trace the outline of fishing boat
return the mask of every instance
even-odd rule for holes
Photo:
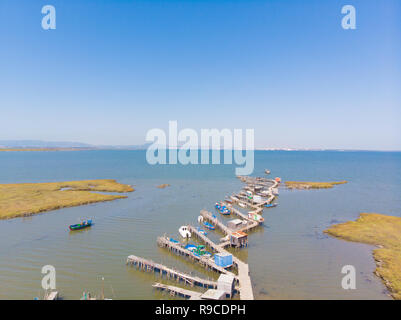
[[[211,230],[215,230],[215,227],[211,224],[209,222],[205,222],[203,223],[206,228]]]
[[[265,169],[265,174],[270,174],[272,172],[269,170]]]
[[[265,204],[264,206],[267,208],[275,207],[278,205],[275,203],[273,204]]]
[[[216,203],[215,206],[217,210],[219,210],[220,213],[224,215],[230,215],[231,213],[229,209],[224,205],[221,203]]]
[[[91,226],[92,224],[92,220],[85,220],[80,223],[76,224],[74,224],[69,226],[69,229],[72,231],[83,229]]]
[[[242,203],[243,202],[238,202],[238,205],[243,208],[246,208],[246,204]]]
[[[256,213],[252,212],[249,212],[248,214],[248,218],[258,222],[261,223],[265,222],[264,221],[264,218],[260,215]]]
[[[168,239],[171,241],[169,242],[177,243],[177,244],[180,242],[172,238]]]
[[[187,244],[184,248],[192,252],[197,249],[197,246],[193,244]]]
[[[206,236],[207,234],[207,232],[199,227],[197,227],[197,231],[201,234]]]
[[[179,231],[180,235],[184,238],[190,238],[191,236],[191,232],[189,231],[187,226],[181,226],[179,229]]]

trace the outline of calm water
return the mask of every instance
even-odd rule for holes
[[[125,266],[126,257],[131,254],[145,257],[185,271],[211,278],[217,277],[157,247],[155,238],[166,233],[177,237],[177,228],[186,223],[195,223],[200,210],[204,208],[212,211],[215,202],[240,189],[242,185],[235,177],[233,166],[224,165],[204,166],[147,166],[144,151],[78,151],[72,152],[13,152],[0,154],[0,183],[41,182],[112,178],[135,187],[136,191],[128,194],[127,199],[53,211],[27,218],[0,221],[0,299],[30,299],[41,294],[41,267],[47,264],[55,265],[57,272],[57,288],[66,299],[78,299],[84,289],[99,294],[101,287],[101,277],[105,277],[105,296],[122,299],[159,299],[168,297],[153,291],[151,284],[158,278],[151,274],[145,274]],[[256,152],[254,175],[262,176],[265,168],[271,169],[273,175],[289,180],[349,180],[348,184],[329,190],[305,191],[289,191],[281,189],[277,208],[264,210],[265,225],[250,235],[250,248],[238,252],[239,257],[249,262],[255,295],[258,299],[388,299],[385,288],[373,274],[375,266],[371,253],[372,246],[336,240],[325,235],[321,232],[331,224],[356,219],[360,212],[374,212],[401,216],[401,153],[351,152],[272,152]],[[357,290],[342,290],[341,285],[341,267],[347,264],[355,265],[357,272]],[[92,228],[71,234],[66,228],[82,217],[94,217],[95,224]],[[171,187],[157,190],[156,184],[169,183]]]

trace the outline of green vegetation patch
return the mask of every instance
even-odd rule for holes
[[[135,191],[131,186],[118,183],[114,180],[93,180],[45,183],[0,184],[0,219],[8,219],[18,217],[31,215],[46,211],[98,202],[109,201],[127,197],[123,195],[110,195],[97,193],[92,191],[103,192],[114,192],[121,193]]]
[[[338,238],[350,241],[365,243],[380,247],[373,251],[373,255],[377,265],[375,272],[383,281],[395,299],[401,299],[401,217],[396,217],[373,213],[362,213],[357,220],[335,225],[326,230],[326,233]]]
[[[333,186],[347,183],[347,181],[329,182],[313,182],[293,181],[285,181],[285,184],[287,188],[292,189],[322,189],[333,188]]]

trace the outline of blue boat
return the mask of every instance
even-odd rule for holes
[[[264,206],[267,208],[275,207],[278,205],[276,204],[265,204]]]
[[[211,224],[208,222],[204,222],[204,226],[209,229],[211,230],[215,230],[215,227]]]
[[[69,228],[71,231],[80,230],[91,226],[92,224],[92,220],[86,220],[82,221],[82,222],[78,224],[70,225]]]
[[[199,227],[197,227],[197,231],[201,234],[203,235],[207,235],[207,232]]]
[[[172,238],[168,239],[171,241],[169,242],[178,243],[180,242]]]
[[[217,210],[219,210],[220,213],[224,215],[230,215],[231,212],[230,211],[228,208],[220,203],[216,203],[215,206]]]
[[[184,248],[190,251],[196,250],[197,248],[198,247],[192,244],[187,244]]]

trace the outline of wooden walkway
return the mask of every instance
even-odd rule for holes
[[[252,285],[250,276],[249,271],[249,265],[243,262],[233,255],[233,262],[234,266],[238,269],[238,276],[235,276],[235,280],[239,283],[238,291],[240,292],[240,300],[254,300]],[[227,251],[224,247],[230,244],[225,243],[218,245],[216,244],[204,235],[199,233],[194,227],[188,225],[190,232],[194,234],[206,244],[210,246],[213,250],[220,253],[231,254],[231,253]],[[207,214],[212,214],[206,211]]]
[[[176,270],[163,265],[134,255],[130,255],[127,259],[127,265],[132,265],[143,271],[150,272],[158,272],[161,276],[165,275],[168,279],[175,280],[178,282],[182,281],[185,284],[191,286],[191,287],[198,286],[205,288],[217,288],[217,282],[190,275]]]
[[[194,300],[201,300],[201,297],[202,293],[190,290],[187,290],[179,287],[157,283],[157,282],[152,285],[156,289],[168,292],[170,295],[175,296],[179,296],[187,299]]]
[[[180,244],[172,242],[166,237],[158,237],[157,240],[158,246],[166,248],[170,251],[178,255],[183,256],[197,262],[203,266],[209,269],[220,273],[229,274],[235,277],[233,273],[223,268],[216,265],[213,259],[207,257],[194,255],[194,253],[182,247]]]
[[[248,263],[247,264],[233,255],[233,264],[238,270],[238,275],[216,265],[213,258],[195,255],[192,251],[185,249],[182,244],[170,241],[168,237],[164,236],[157,238],[157,244],[161,247],[166,248],[171,252],[189,259],[198,263],[206,268],[222,274],[228,274],[234,277],[236,283],[239,285],[235,290],[239,291],[241,300],[253,300],[254,298]],[[175,280],[191,286],[199,286],[205,288],[217,288],[217,282],[190,275],[140,257],[130,255],[127,259],[127,264],[135,266],[143,271],[154,272],[159,272],[161,276],[165,275],[169,279]],[[267,200],[261,203],[255,203],[249,200],[244,192],[234,195],[242,202],[243,202],[257,213],[262,214],[265,204],[271,203],[274,199],[273,189],[277,187],[278,183],[274,180],[265,178],[259,178],[239,176],[238,178],[255,191],[255,186],[265,189],[265,195],[263,195]],[[172,295],[180,296],[189,299],[201,299],[202,293],[159,283],[154,283],[154,288],[168,292]],[[188,230],[195,236],[212,249],[213,252],[232,254],[224,248],[230,245],[230,240],[217,244],[201,233],[195,227],[188,225]],[[213,214],[202,209],[200,213],[203,219],[211,223],[225,235],[230,236],[233,231],[231,230]],[[258,226],[259,222],[253,220],[239,210],[235,208],[230,204],[226,204],[232,213],[247,222],[242,227],[234,231],[249,231]]]

